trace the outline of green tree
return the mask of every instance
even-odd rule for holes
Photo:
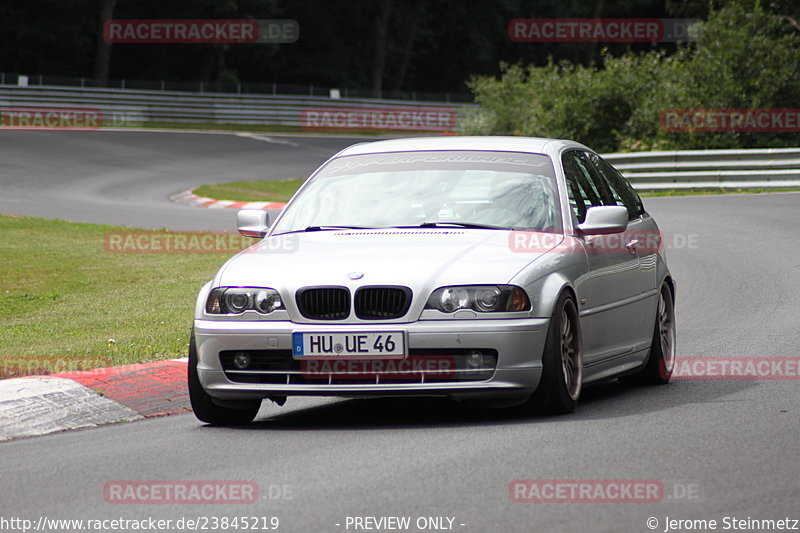
[[[616,58],[604,52],[602,68],[587,67],[564,61],[541,66],[502,65],[500,77],[474,76],[469,84],[480,107],[469,115],[464,127],[465,133],[506,134],[572,138],[601,151],[627,150],[793,146],[800,141],[799,133],[723,132],[668,132],[661,129],[660,119],[665,110],[695,108],[794,108],[800,100],[800,34],[788,20],[755,6],[749,10],[736,2],[714,12],[702,26],[696,43],[683,46],[671,54],[656,50],[645,53],[628,53]]]
[[[759,8],[748,11],[740,5],[733,4],[713,14],[703,26],[691,61],[686,61],[685,76],[685,89],[674,102],[676,107],[699,108],[794,108],[800,100],[800,33],[779,17]],[[727,132],[723,133],[703,133],[673,134],[666,137],[684,146],[716,148],[732,147],[783,146],[797,142],[797,134],[752,132]]]

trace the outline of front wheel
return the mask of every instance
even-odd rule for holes
[[[190,401],[194,414],[200,421],[215,425],[243,425],[252,422],[259,410],[261,404],[261,400],[237,402],[237,408],[220,406],[214,403],[212,398],[206,392],[201,385],[197,371],[198,358],[194,335],[192,331],[189,349],[188,360],[188,385]]]
[[[527,404],[536,413],[552,415],[566,414],[575,412],[582,388],[583,365],[581,332],[578,312],[573,298],[567,293],[562,293],[555,306],[549,328],[542,359],[543,371],[538,388]]]

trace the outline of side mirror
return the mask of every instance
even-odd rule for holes
[[[247,237],[260,238],[265,236],[269,227],[269,215],[265,210],[247,209],[237,211],[237,226],[240,234]]]
[[[586,214],[585,220],[582,224],[578,225],[578,229],[583,233],[589,235],[596,235],[618,233],[625,231],[627,228],[629,216],[627,208],[622,206],[596,206],[589,208]]]

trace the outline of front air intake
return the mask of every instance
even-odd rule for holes
[[[410,306],[412,298],[412,292],[410,288],[399,286],[387,286],[383,287],[362,287],[355,292],[355,313],[358,318],[366,320],[394,319],[402,317],[406,314]]]
[[[347,318],[350,314],[350,294],[348,289],[344,287],[314,287],[301,289],[297,293],[296,300],[299,311],[306,318],[316,320],[342,320]]]

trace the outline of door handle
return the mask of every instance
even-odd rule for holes
[[[634,240],[629,241],[625,246],[631,254],[635,254],[636,252],[636,248],[638,244],[638,240],[634,239]]]

